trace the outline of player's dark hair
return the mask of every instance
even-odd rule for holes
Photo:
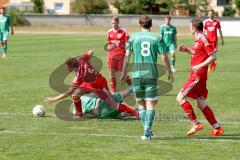
[[[65,62],[65,64],[69,67],[73,68],[77,68],[78,66],[78,59],[75,57],[68,57]]]
[[[171,16],[167,16],[164,18],[171,20]]]
[[[1,7],[0,9],[6,10],[6,8],[5,7]]]
[[[152,27],[152,19],[150,17],[146,16],[141,16],[139,20],[139,22],[140,26],[144,28],[144,29],[148,29]]]
[[[191,21],[191,22],[194,27],[199,31],[203,31],[203,22],[200,18],[196,18]]]
[[[212,9],[207,12],[212,12],[214,14],[215,13],[213,9]]]
[[[112,16],[111,19],[115,21],[119,21],[119,17],[117,16]]]

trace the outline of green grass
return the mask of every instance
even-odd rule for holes
[[[170,118],[171,115],[179,116],[183,114],[182,110],[175,101],[176,95],[182,85],[188,77],[189,71],[189,56],[181,54],[177,54],[177,67],[178,71],[174,74],[175,78],[174,89],[166,95],[160,97],[157,109],[157,115],[164,114],[169,116],[154,122],[154,132],[157,138],[150,142],[142,142],[139,138],[142,134],[142,128],[139,121],[133,120],[129,121],[115,120],[103,120],[93,119],[84,121],[72,122],[64,121],[57,119],[54,115],[54,105],[48,107],[46,117],[42,118],[36,118],[31,115],[31,111],[34,105],[41,104],[45,97],[57,95],[58,93],[54,91],[49,87],[48,80],[51,73],[57,66],[64,62],[65,58],[70,55],[79,55],[86,49],[95,48],[95,55],[101,58],[104,63],[102,70],[103,74],[108,77],[106,62],[106,52],[104,52],[103,47],[105,40],[105,36],[55,35],[16,35],[10,38],[9,51],[9,58],[6,60],[0,59],[0,94],[1,98],[0,109],[0,160],[45,160],[60,159],[62,160],[91,159],[121,160],[126,159],[147,160],[151,159],[188,160],[224,159],[228,160],[233,159],[239,159],[240,139],[240,101],[239,97],[240,85],[239,86],[240,72],[239,54],[240,46],[239,44],[240,38],[225,38],[226,46],[219,46],[217,71],[210,74],[208,82],[209,95],[208,99],[208,103],[212,106],[217,118],[222,124],[225,129],[225,136],[217,138],[209,138],[211,127],[204,121],[205,129],[194,137],[186,137],[185,133],[190,126],[189,122]],[[193,39],[189,37],[179,37],[179,44],[183,44],[192,45]],[[204,119],[200,111],[196,109],[198,118],[202,120]],[[161,79],[166,80],[165,76]]]

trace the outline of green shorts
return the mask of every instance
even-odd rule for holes
[[[170,53],[176,52],[176,47],[175,43],[173,43],[168,46],[167,47],[167,52]]]
[[[9,32],[7,31],[3,31],[5,32],[0,32],[0,41],[4,41],[8,40],[8,38]]]
[[[101,100],[99,102],[98,114],[99,118],[105,118],[103,119],[112,118],[119,118],[121,114],[121,112],[115,109],[109,108],[105,101]]]
[[[135,95],[136,100],[158,100],[158,96],[157,92],[158,90],[157,79],[147,78],[134,78],[133,81],[133,91]]]

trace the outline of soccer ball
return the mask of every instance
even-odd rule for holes
[[[39,117],[43,117],[44,116],[46,111],[44,107],[45,106],[40,105],[36,105],[33,109],[32,112],[34,116]]]

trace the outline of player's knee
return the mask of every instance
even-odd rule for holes
[[[204,109],[206,106],[205,100],[199,98],[197,101],[197,105],[200,110],[204,110]]]
[[[176,100],[180,105],[184,103],[185,99],[184,98],[181,94],[178,94],[176,98]]]
[[[74,101],[78,101],[80,98],[80,96],[76,95],[72,95],[72,100]]]

